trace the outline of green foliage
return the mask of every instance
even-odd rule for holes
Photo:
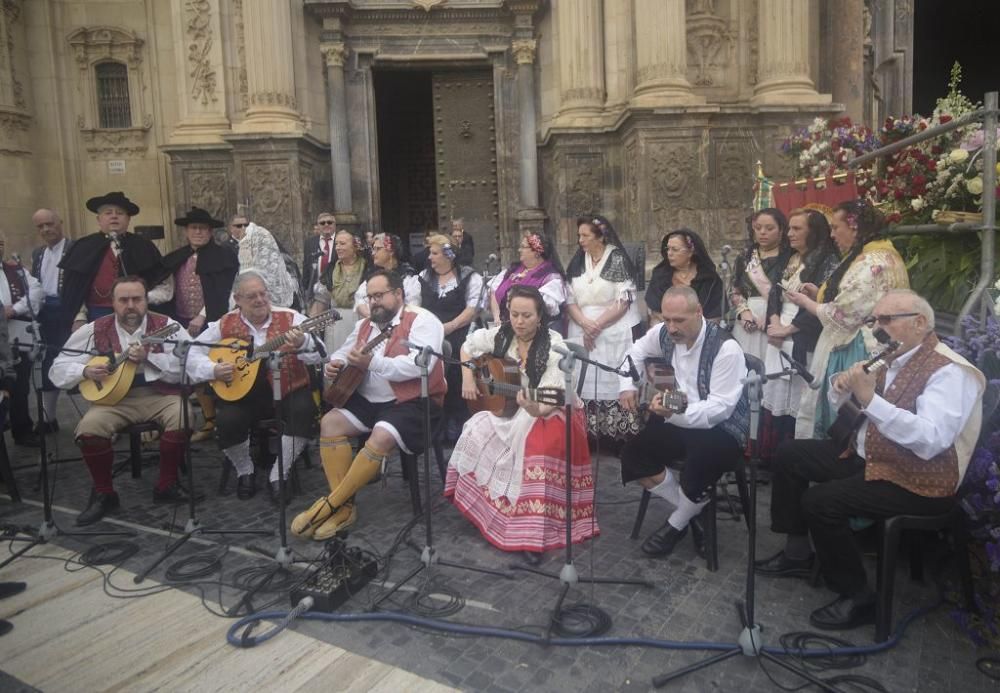
[[[906,262],[911,288],[929,301],[937,312],[957,313],[975,285],[980,270],[981,246],[978,234],[962,234],[958,235],[932,234],[899,237],[893,240]]]

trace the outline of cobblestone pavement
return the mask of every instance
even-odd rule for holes
[[[668,560],[643,558],[638,543],[628,538],[637,508],[639,492],[620,485],[617,460],[604,456],[597,465],[599,538],[574,547],[574,562],[580,574],[648,580],[654,587],[578,584],[570,588],[566,603],[584,602],[606,611],[613,623],[606,637],[688,642],[733,642],[740,630],[735,604],[744,595],[747,530],[741,519],[719,514],[720,571],[710,573],[686,540]],[[294,625],[297,630],[349,650],[465,690],[488,691],[576,690],[580,691],[649,690],[653,677],[710,656],[712,652],[615,645],[559,646],[480,636],[450,636],[396,623],[365,621],[346,623],[303,621]],[[383,610],[410,608],[417,593],[423,608],[457,606],[448,595],[458,595],[465,604],[445,620],[538,635],[544,633],[561,587],[559,581],[516,570],[511,579],[438,565],[417,575],[383,605]],[[848,673],[874,677],[889,691],[987,691],[998,687],[975,669],[975,660],[983,655],[954,624],[945,605],[912,623],[895,649],[869,657],[862,666],[843,672],[822,672],[820,676]],[[425,544],[424,525],[412,522],[410,496],[394,459],[385,480],[366,487],[358,496],[359,520],[347,541],[385,557],[397,543],[386,572],[339,610],[364,613],[378,596],[383,577],[392,585],[421,563],[419,552],[398,541],[406,534],[418,549]],[[141,479],[131,479],[126,465],[114,481],[124,507],[113,519],[137,527],[140,552],[125,562],[127,569],[139,572],[171,541],[165,526],[172,521],[183,526],[188,507],[153,506],[150,492],[156,477],[155,446],[148,450]],[[277,529],[277,512],[264,490],[248,502],[236,500],[231,483],[228,496],[217,495],[222,459],[213,442],[194,446],[193,465],[196,481],[208,498],[197,510],[205,528]],[[828,591],[797,580],[757,580],[757,614],[765,644],[776,646],[782,633],[809,629],[808,613],[833,598]],[[441,558],[504,571],[521,560],[492,548],[440,495],[441,483],[436,471],[432,473],[434,544]],[[777,691],[770,677],[790,686],[802,681],[769,663],[739,656],[670,684],[667,691]],[[225,582],[243,567],[268,565],[268,561],[241,549],[252,542],[236,535],[206,535],[185,544],[150,575],[165,582],[165,569],[173,562],[208,550],[222,556]],[[24,504],[0,503],[0,523],[37,527],[42,518],[37,480],[37,451],[9,446]],[[51,465],[56,523],[70,531],[76,514],[86,506],[90,485],[85,466],[77,459]],[[896,619],[935,599],[934,585],[911,582],[902,560],[895,604]],[[325,485],[315,449],[311,468],[296,464],[302,491],[288,508],[289,518],[309,505]],[[55,458],[76,456],[70,426],[77,418],[65,396],[61,401],[63,431],[49,438]],[[760,485],[758,556],[768,556],[782,543],[766,529],[770,486]],[[208,604],[236,605],[239,593],[230,586],[201,586]],[[667,505],[653,501],[642,534],[646,535],[664,522]],[[298,557],[316,556],[322,545],[289,536],[289,545]],[[80,549],[114,539],[64,536],[56,538],[58,545]],[[856,645],[872,644],[872,627],[839,634]],[[540,568],[557,573],[564,564],[563,552],[550,552]],[[253,604],[258,609],[273,597],[285,609],[286,593],[258,595]],[[271,556],[281,543],[275,535],[256,542]],[[128,441],[117,443],[125,460]],[[219,638],[229,623],[220,619]],[[99,528],[122,529],[104,521]]]

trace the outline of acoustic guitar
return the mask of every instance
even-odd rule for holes
[[[350,364],[345,364],[338,372],[324,392],[322,397],[332,408],[342,408],[347,401],[357,389],[363,381],[367,371]],[[365,355],[369,354],[380,344],[385,341],[391,336],[394,326],[389,325],[386,329],[370,341],[361,349],[361,353]]]
[[[843,450],[848,450],[852,439],[860,428],[866,417],[853,393],[849,399],[840,406],[836,418],[827,431],[827,435]],[[884,350],[863,364],[862,368],[865,373],[876,373],[887,365],[886,358],[896,351],[901,344],[897,341],[890,341]]]
[[[662,395],[662,406],[677,414],[685,412],[688,402],[687,397],[678,387],[673,367],[660,358],[647,359],[644,365],[644,372],[638,384],[637,401],[639,418],[642,426],[647,423],[650,413],[650,405],[654,397],[658,394]]]
[[[549,387],[537,388],[523,388],[521,384],[521,375],[517,362],[508,358],[500,358],[487,354],[472,360],[473,370],[479,395],[478,399],[466,402],[471,412],[488,411],[499,417],[509,418],[515,415],[519,408],[516,398],[519,392],[523,392],[526,399],[539,403],[560,406],[565,405],[565,392],[561,389]]]
[[[110,373],[101,380],[84,379],[79,386],[80,393],[87,400],[95,404],[113,406],[122,400],[131,388],[134,378],[137,364],[129,360],[127,352],[110,356],[102,355],[91,358],[85,367],[106,367]],[[167,338],[179,330],[181,326],[174,322],[161,329],[145,335],[140,339],[139,344],[144,347],[155,340]]]
[[[232,381],[228,383],[221,380],[210,381],[211,387],[220,398],[226,401],[239,401],[249,392],[257,378],[261,363],[286,344],[290,330],[267,341],[256,348],[245,340],[237,338],[222,339],[219,343],[226,346],[215,347],[209,351],[209,358],[216,363],[229,363],[235,367]],[[327,311],[304,321],[293,328],[308,334],[321,330],[338,318],[334,311]]]

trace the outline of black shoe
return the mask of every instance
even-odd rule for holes
[[[95,523],[101,519],[107,514],[115,511],[120,508],[120,503],[118,494],[114,492],[110,493],[104,493],[92,492],[90,502],[86,510],[79,514],[76,519],[76,525],[81,526],[89,525]]]
[[[0,582],[0,599],[4,599],[22,592],[26,589],[26,583],[22,582]]]
[[[807,579],[811,578],[814,560],[813,554],[805,559],[788,559],[783,550],[769,558],[755,561],[755,570],[757,574],[770,577],[791,577]]]
[[[269,491],[270,499],[273,504],[277,505],[279,500],[280,494],[279,481],[271,481],[269,485]],[[284,484],[284,505],[286,506],[291,502],[292,496],[290,485],[287,480]]]
[[[254,473],[237,476],[237,484],[236,495],[239,500],[247,500],[253,497],[256,492],[256,477]]]
[[[4,619],[0,619],[0,636],[6,635],[13,630],[13,624],[9,621]]]
[[[825,630],[845,630],[875,623],[875,594],[868,591],[860,595],[852,596],[842,595],[827,605],[812,612],[810,616],[810,622],[814,627]]]
[[[668,521],[658,530],[647,538],[642,544],[641,549],[645,555],[653,557],[665,557],[670,555],[675,547],[686,535],[688,530],[687,527],[679,530],[671,526]]]
[[[697,555],[704,559],[706,556],[706,550],[705,529],[700,515],[692,518],[689,524],[691,531],[692,538]]]
[[[153,503],[158,505],[163,504],[181,504],[190,502],[190,492],[177,481],[174,484],[165,489],[161,490],[155,487],[152,493]],[[198,493],[194,495],[196,504],[204,500],[204,494]]]
[[[40,442],[37,434],[33,431],[29,431],[14,437],[15,444],[24,447],[31,447],[36,448],[40,447]]]

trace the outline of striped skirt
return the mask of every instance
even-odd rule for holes
[[[512,502],[505,496],[492,498],[488,485],[478,482],[475,471],[460,474],[455,463],[449,465],[444,492],[464,516],[478,528],[486,540],[501,550],[541,552],[565,547],[566,541],[566,506],[565,424],[562,416],[535,419],[526,438],[520,492],[516,501]],[[582,411],[576,408],[573,415],[571,483],[572,491],[572,543],[578,543],[599,533],[594,512],[594,482]],[[494,417],[477,415],[466,426],[463,436],[474,436],[479,450],[488,449],[496,436],[493,426]],[[458,446],[455,454],[463,454]]]

